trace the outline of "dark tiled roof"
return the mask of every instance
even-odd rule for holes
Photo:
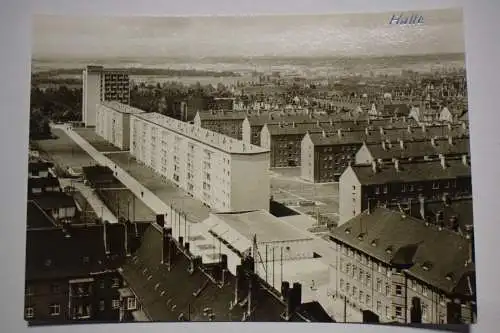
[[[107,224],[107,235],[109,255],[105,254],[104,235],[104,227],[101,223],[94,225],[78,225],[66,226],[65,229],[58,227],[31,229],[27,229],[26,252],[26,279],[62,278],[69,277],[87,275],[92,272],[98,272],[110,269],[116,269],[124,257],[125,235],[124,224]],[[129,224],[129,244],[134,250],[138,244],[133,231],[133,227]],[[84,262],[84,258],[88,258],[88,262]]]
[[[385,150],[382,143],[370,143],[366,146],[375,160],[381,159],[385,160],[394,158],[403,159],[413,157],[420,157],[437,155],[441,154],[445,155],[454,155],[469,154],[469,138],[461,138],[457,139],[453,139],[451,146],[448,139],[439,139],[435,140],[436,145],[434,147],[430,140],[408,141],[403,143],[403,149],[398,141],[390,144],[386,143],[385,146]]]
[[[419,127],[411,127],[411,132],[406,128],[397,127],[391,128],[384,128],[383,132],[378,128],[371,126],[371,128],[360,130],[355,130],[349,131],[341,128],[339,136],[339,129],[331,130],[326,127],[322,128],[317,127],[310,130],[311,136],[315,145],[322,146],[345,144],[361,143],[366,142],[370,144],[379,144],[383,141],[395,142],[401,140],[407,142],[429,140],[434,137],[441,138],[450,135],[454,137],[462,137],[468,133],[460,126],[454,126],[451,130],[446,126],[436,126],[426,127],[425,132]],[[326,132],[323,137],[323,130]]]
[[[134,253],[133,257],[128,259],[122,268],[122,274],[130,287],[138,298],[145,311],[152,321],[178,321],[181,314],[191,321],[207,321],[206,308],[215,315],[214,321],[242,321],[246,306],[235,305],[230,311],[230,305],[234,298],[236,277],[226,272],[224,287],[220,287],[214,283],[203,273],[199,267],[192,273],[188,272],[189,260],[185,255],[177,251],[170,270],[161,261],[161,257],[163,242],[161,229],[156,225],[151,225],[146,231],[142,240],[140,248]],[[280,321],[285,308],[281,300],[270,294],[257,279],[254,285],[254,310],[247,320],[252,321]],[[243,295],[239,300],[243,299]]]
[[[461,231],[465,231],[467,225],[473,225],[473,207],[472,198],[463,198],[459,199],[451,199],[447,202],[442,200],[424,201],[424,219],[430,223],[436,223],[436,216],[439,212],[442,214],[441,218],[445,227],[452,228],[452,220],[456,219],[456,223]],[[405,212],[414,217],[419,219],[423,218],[421,212],[421,205],[418,200],[414,200],[410,205],[404,205]]]
[[[52,219],[44,212],[42,208],[37,205],[34,201],[28,201],[27,206],[27,228],[37,228],[54,227],[54,223]]]
[[[474,269],[471,264],[465,265],[469,257],[469,241],[456,233],[446,229],[439,230],[436,226],[427,225],[422,221],[393,210],[380,207],[370,213],[366,211],[337,228],[331,232],[331,237],[363,252],[389,265],[402,262],[412,265],[408,270],[409,274],[431,286],[438,288],[447,293],[454,293],[464,274],[470,274]]]
[[[154,321],[177,321],[182,312],[187,319],[189,310],[191,310],[190,320],[195,321],[209,321],[203,313],[204,308],[211,308],[217,321],[226,321],[231,319],[229,315],[229,303],[232,299],[234,290],[233,279],[229,278],[226,285],[222,288],[215,286],[198,268],[192,275],[188,272],[189,260],[179,252],[176,256],[170,272],[166,265],[161,265],[162,233],[154,226],[150,226],[146,231],[142,240],[142,244],[138,251],[123,266],[122,274],[139,299],[150,319]],[[241,313],[234,313],[236,321],[241,318]],[[198,289],[202,290],[198,296],[193,295]]]
[[[297,311],[298,314],[301,318],[296,321],[300,321],[303,317],[312,322],[336,322],[324,309],[320,304],[320,303],[316,301],[311,301],[313,302],[303,303]]]
[[[76,207],[75,201],[73,197],[63,192],[45,192],[47,193],[33,194],[29,198],[34,201],[44,210],[62,208],[67,208]]]
[[[239,120],[243,121],[247,115],[245,112],[236,112],[238,111],[230,112],[211,112],[207,111],[209,112],[200,112],[198,113],[202,121],[205,120]]]
[[[60,187],[60,184],[58,178],[52,177],[48,177],[46,178],[28,178],[28,189],[38,188],[42,188],[43,189],[49,187]]]
[[[42,161],[34,161],[36,162],[31,161],[30,163],[29,161],[28,168],[29,172],[44,170],[48,170],[49,168],[53,166],[53,163]]]
[[[446,160],[446,168],[442,168],[441,161],[423,161],[407,163],[408,162],[399,162],[399,172],[392,163],[388,164],[379,165],[376,172],[373,171],[372,166],[360,165],[351,166],[359,181],[362,185],[377,184],[383,184],[397,182],[407,182],[428,181],[440,179],[471,178],[471,167],[463,164],[462,160],[453,159],[451,160]]]
[[[86,166],[82,168],[82,171],[85,178],[89,181],[94,184],[113,182],[115,181],[114,175],[112,170],[110,168],[103,166]]]

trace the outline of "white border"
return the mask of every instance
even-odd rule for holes
[[[0,170],[1,187],[0,256],[3,266],[0,273],[2,303],[0,332],[21,332],[28,329],[22,317],[24,277],[26,190],[29,94],[31,13],[95,15],[152,15],[157,16],[273,14],[322,13],[415,10],[455,7],[462,5],[462,1],[412,0],[358,1],[350,0],[310,0],[306,1],[278,0],[198,0],[84,0],[35,0],[31,3],[19,0],[2,0],[0,7],[0,72],[2,76],[0,95],[2,118],[0,125],[2,163]],[[500,319],[499,288],[499,276],[496,263],[495,243],[500,235],[497,211],[500,183],[497,160],[499,156],[500,138],[499,134],[500,112],[498,108],[498,60],[500,56],[498,37],[500,25],[497,15],[500,11],[500,1],[476,0],[464,3],[464,12],[466,43],[466,56],[469,90],[472,163],[473,167],[474,206],[477,245],[476,250],[479,316],[479,324],[472,328],[472,332],[496,332],[495,319]],[[322,324],[269,324],[259,323],[237,324],[216,323],[212,324],[124,324],[94,325],[30,328],[30,332],[92,332],[104,332],[114,328],[124,332],[134,332],[138,330],[152,332],[175,331],[179,333],[188,331],[221,332],[237,331],[241,332],[281,330],[300,332],[312,329],[318,332],[419,332],[418,330],[398,327],[380,327],[364,325]]]

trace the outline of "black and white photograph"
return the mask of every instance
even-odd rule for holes
[[[166,322],[307,322],[464,327],[477,322],[476,281],[468,101],[463,14],[461,7],[408,12],[326,13],[319,15],[161,16],[72,16],[40,14],[33,16],[27,190],[25,290],[23,316],[30,326],[96,323]]]

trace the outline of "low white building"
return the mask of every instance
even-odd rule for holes
[[[221,212],[244,211],[259,209],[269,210],[270,194],[269,150],[187,123],[156,113],[140,113],[131,115],[130,136],[130,152],[139,162],[143,163],[155,171],[164,178],[171,181],[195,198],[200,200],[209,207]]]
[[[96,112],[96,125],[95,130],[97,134],[118,148],[125,150],[129,150],[130,138],[130,115],[143,113],[145,111],[114,101],[110,102],[103,102],[97,105]]]

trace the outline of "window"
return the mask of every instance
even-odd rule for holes
[[[400,285],[396,285],[395,288],[395,294],[398,296],[402,296],[402,286]]]
[[[384,185],[383,189],[383,193],[386,194],[388,193],[388,186],[386,185]]]
[[[361,282],[362,283],[363,283],[364,277],[364,272],[360,269],[359,271],[358,278]]]
[[[390,289],[390,285],[388,284],[385,285],[385,290],[386,296],[390,296],[390,291],[391,293]]]
[[[422,319],[423,321],[427,321],[428,319],[428,306],[426,304],[422,304],[421,308],[422,310]]]
[[[377,301],[377,304],[376,309],[377,313],[381,314],[382,312],[382,306],[381,301]]]
[[[385,308],[385,312],[386,318],[391,319],[390,310],[389,306],[386,306]]]
[[[118,278],[113,278],[113,282],[112,287],[114,288],[118,288],[120,286],[120,282]]]
[[[351,276],[355,279],[357,279],[357,267],[353,265],[352,272]]]
[[[366,285],[369,286],[371,282],[371,276],[368,272],[366,275]]]
[[[425,297],[426,295],[427,297],[428,291],[427,287],[423,286],[422,287],[422,293]]]
[[[51,286],[51,293],[55,294],[60,293],[60,285],[56,283],[53,283]]]
[[[60,315],[60,305],[58,304],[51,304],[49,307],[49,314],[52,316],[56,316]]]
[[[360,290],[359,293],[359,300],[362,304],[364,301],[364,295],[363,291]]]
[[[348,275],[351,271],[351,264],[348,263],[346,266],[346,272]]]
[[[34,290],[33,290],[34,288],[30,286],[26,286],[25,293],[26,296],[30,296],[34,295]]]
[[[120,308],[120,300],[118,299],[113,299],[112,302],[112,309],[114,309],[115,310]]]
[[[349,293],[350,289],[350,284],[348,283],[346,283],[346,293]]]
[[[344,290],[344,280],[342,279],[340,279],[340,289],[343,290]]]
[[[105,287],[105,282],[106,281],[103,280],[99,281],[99,287],[102,289],[106,288]]]
[[[376,289],[378,292],[382,292],[382,281],[379,279],[377,279],[376,285]]]
[[[371,300],[371,298],[369,294],[367,294],[366,297],[366,304],[370,304]]]
[[[412,290],[416,290],[416,282],[414,280],[410,279],[409,278],[409,283],[410,287]]]
[[[406,184],[402,184],[401,187],[401,192],[406,192]]]
[[[380,194],[380,190],[379,187],[375,187],[375,194]]]
[[[104,311],[105,309],[105,302],[104,300],[100,300],[99,303],[99,311]]]
[[[357,287],[353,286],[352,291],[352,295],[355,296],[357,295]]]
[[[402,315],[402,307],[400,306],[395,306],[395,313],[396,317],[401,317]]]
[[[130,310],[135,310],[137,306],[136,302],[136,298],[134,297],[129,297],[127,300],[127,309]]]
[[[438,182],[433,182],[432,187],[434,189],[439,189],[439,187],[440,187]]]
[[[408,185],[408,188],[409,192],[413,192],[414,190],[414,186],[415,185],[412,184]]]
[[[25,309],[25,318],[28,319],[34,318],[34,308],[32,307],[28,307],[26,308]]]

